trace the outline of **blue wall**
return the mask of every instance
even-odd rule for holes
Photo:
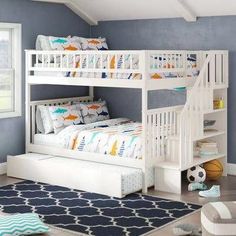
[[[142,20],[130,21],[118,21],[102,22],[97,26],[93,26],[91,31],[93,36],[103,36],[107,38],[109,45],[111,49],[192,49],[196,50],[219,49],[226,49],[230,51],[229,68],[230,66],[230,83],[228,99],[229,110],[228,115],[229,135],[228,134],[229,162],[236,163],[236,144],[235,146],[236,134],[235,124],[236,116],[236,107],[234,103],[236,100],[236,50],[236,16],[229,16],[227,17],[218,17],[200,18],[197,22],[189,23],[181,19]],[[121,114],[136,119],[140,119],[137,107],[141,108],[141,97],[139,91],[129,90],[123,90],[117,89],[107,90],[102,88],[96,90],[96,96],[106,98],[109,102],[111,111],[114,116]],[[184,94],[177,95],[179,93],[169,92],[165,93],[159,92],[151,97],[150,102],[157,105],[159,107],[176,103],[180,103],[184,101]]]
[[[34,2],[30,0],[0,0],[0,22],[22,23],[22,49],[31,49],[35,48],[35,40],[37,35],[40,34],[60,36],[72,35],[89,36],[90,32],[90,26],[82,20],[65,6],[60,4],[53,4]],[[24,114],[21,118],[0,119],[0,163],[5,161],[8,154],[17,154],[24,153],[25,141],[24,139],[25,135]],[[70,88],[72,87],[55,86],[51,87],[47,86],[35,86],[33,90],[33,99],[42,99],[76,96],[86,94],[87,90],[88,89],[76,87]],[[23,81],[23,105],[24,103],[24,90],[25,84]],[[22,60],[23,64],[23,72],[24,70],[24,52]],[[24,82],[24,71],[22,77]],[[24,109],[24,104],[22,108]]]

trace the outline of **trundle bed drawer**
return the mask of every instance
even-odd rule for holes
[[[121,198],[128,194],[138,191],[142,189],[142,173],[141,169],[130,168],[99,163],[66,158],[49,155],[38,154],[36,153],[30,153],[17,156],[8,156],[7,163],[7,175],[13,177],[51,184],[85,191],[98,193]]]

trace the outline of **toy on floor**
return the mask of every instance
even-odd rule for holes
[[[201,183],[205,181],[206,177],[206,172],[199,164],[198,166],[194,166],[187,170],[187,178],[189,182],[194,183],[192,182],[197,183]]]
[[[174,235],[179,236],[189,235],[196,236],[200,236],[202,235],[202,231],[200,226],[191,224],[182,224],[175,226],[173,229],[173,231]]]
[[[208,162],[207,162],[203,164],[203,168],[205,169],[206,173],[207,180],[218,180],[222,175],[223,171],[223,167],[220,161],[218,160],[213,160]]]
[[[199,196],[207,198],[216,198],[220,197],[221,193],[220,192],[220,186],[218,185],[213,185],[211,188],[211,189],[203,191],[201,191],[199,192]]]
[[[202,190],[206,190],[207,189],[207,185],[203,183],[190,183],[188,186],[188,191]]]

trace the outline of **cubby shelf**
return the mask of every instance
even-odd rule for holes
[[[214,113],[223,112],[227,111],[226,108],[222,108],[224,109],[217,109],[205,111],[204,114],[209,114]]]
[[[194,157],[193,160],[194,166],[199,165],[206,162],[213,160],[222,158],[226,156],[225,154],[221,153],[214,155],[204,156]]]
[[[225,131],[204,131],[204,132],[203,136],[197,137],[192,141],[196,141],[209,138],[225,134]]]
[[[186,166],[181,169],[181,171],[183,171],[187,169],[192,167],[193,166],[199,165],[209,161],[222,158],[226,156],[226,154],[220,153],[219,154],[206,156],[193,157],[193,164],[190,165],[192,166]],[[163,168],[171,169],[176,170],[180,170],[179,164],[177,163],[176,163],[165,161],[161,162],[159,162],[156,166],[156,167]]]

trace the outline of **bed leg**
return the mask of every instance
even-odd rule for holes
[[[26,143],[25,150],[25,154],[29,153],[29,149],[27,144]]]
[[[147,186],[143,186],[142,191],[143,194],[145,194],[149,191],[148,190]]]
[[[148,187],[146,174],[144,172],[143,174],[143,182],[142,193],[145,194],[148,192]]]

